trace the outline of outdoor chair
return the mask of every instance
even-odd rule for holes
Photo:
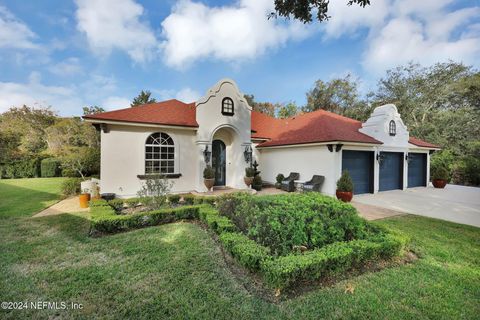
[[[288,177],[285,178],[281,183],[281,189],[288,192],[292,192],[296,190],[295,189],[294,181],[299,179],[300,176],[299,173],[293,172],[291,172]]]
[[[304,183],[303,187],[303,191],[306,192],[312,192],[312,191],[316,192],[320,192],[321,190],[321,188],[325,179],[325,177],[320,175],[313,175],[312,179]]]

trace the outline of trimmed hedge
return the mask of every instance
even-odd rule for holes
[[[178,204],[181,198],[181,196],[177,194],[170,194],[172,195],[168,195],[168,199],[169,203],[174,204]]]
[[[186,203],[184,204],[192,205],[194,204],[195,196],[191,194],[186,194],[182,196],[183,200]]]
[[[3,164],[0,167],[0,178],[29,178],[40,177],[41,172],[40,171],[40,165],[42,158],[38,157],[33,158],[27,158]]]
[[[328,275],[337,275],[354,267],[359,266],[369,261],[373,261],[379,258],[388,259],[400,255],[407,241],[406,237],[389,233],[371,240],[355,240],[348,242],[337,242],[312,251],[308,251],[303,254],[292,254],[285,256],[279,257],[273,260],[264,260],[261,266],[262,273],[267,284],[271,287],[278,289],[282,289],[290,286],[294,283],[301,280],[317,280]]]
[[[41,177],[55,177],[60,176],[61,172],[60,167],[60,163],[57,159],[53,158],[46,158],[41,161]]]
[[[272,259],[269,249],[260,245],[246,236],[240,233],[225,232],[220,235],[219,239],[224,246],[238,261],[242,265],[252,271],[258,271],[263,263]]]
[[[207,224],[212,230],[218,234],[225,232],[233,232],[238,230],[231,220],[226,217],[220,216],[217,210],[210,206],[205,205],[200,208],[199,215],[200,220]]]
[[[193,199],[194,204],[204,204],[215,205],[216,199],[216,197],[208,196],[194,196],[194,201]]]
[[[113,233],[151,226],[169,223],[184,219],[197,219],[199,215],[199,206],[186,206],[177,208],[157,210],[153,211],[128,215],[117,215],[113,207],[103,202],[99,203],[95,202],[100,200],[96,200],[92,202],[91,211],[91,225],[90,234],[101,233]]]

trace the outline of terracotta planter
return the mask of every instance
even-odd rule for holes
[[[244,177],[244,181],[247,186],[250,187],[253,181],[254,177]]]
[[[208,190],[209,192],[211,189],[214,185],[215,179],[204,179],[204,183],[206,187]]]
[[[82,193],[84,194],[80,194],[79,199],[80,208],[87,208],[89,207],[90,195],[89,193]]]
[[[432,182],[433,186],[436,188],[443,188],[441,189],[445,188],[446,184],[447,184],[447,180],[441,179],[434,179]]]
[[[352,200],[353,196],[353,192],[346,192],[337,190],[336,193],[336,198],[344,202],[350,202]]]

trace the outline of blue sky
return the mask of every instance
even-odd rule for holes
[[[150,90],[158,100],[176,98],[191,103],[222,78],[229,77],[234,79],[244,93],[254,94],[257,101],[284,102],[294,101],[301,105],[305,103],[305,94],[317,79],[327,80],[350,73],[361,79],[363,92],[372,88],[388,68],[413,61],[428,65],[450,59],[478,67],[480,59],[480,0],[468,1],[434,0],[372,0],[372,6],[363,9],[346,5],[347,0],[330,0],[331,20],[325,23],[302,24],[296,21],[266,20],[266,14],[272,10],[273,0],[210,1],[206,0],[156,1],[122,0],[0,1],[0,112],[17,105],[51,106],[62,115],[79,115],[84,105],[98,105],[110,110],[127,106],[133,97],[142,89]]]

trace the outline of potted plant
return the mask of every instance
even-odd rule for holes
[[[346,169],[342,174],[340,178],[337,182],[337,184],[336,197],[340,200],[344,202],[349,202],[352,200],[353,194],[353,188],[354,186],[350,175]]]
[[[262,189],[262,179],[260,175],[256,175],[253,179],[252,186],[252,188],[256,190],[257,191],[261,191]]]
[[[210,191],[214,184],[215,180],[215,172],[213,168],[211,166],[207,165],[204,170],[203,172],[204,182],[205,185],[208,190],[209,191]]]
[[[81,194],[79,196],[79,200],[80,208],[88,208],[89,206],[89,202],[91,198],[91,194],[87,191],[90,191],[86,189],[83,189]]]
[[[279,189],[281,188],[281,184],[284,179],[285,179],[284,175],[280,173],[276,177],[276,181],[275,186],[278,190]]]
[[[445,188],[446,185],[448,181],[449,176],[449,172],[446,166],[444,165],[439,165],[435,167],[432,166],[432,183],[435,188]]]
[[[245,169],[245,174],[244,180],[245,184],[249,187],[251,186],[254,178],[255,172],[255,171],[252,167],[248,167],[246,168]]]

